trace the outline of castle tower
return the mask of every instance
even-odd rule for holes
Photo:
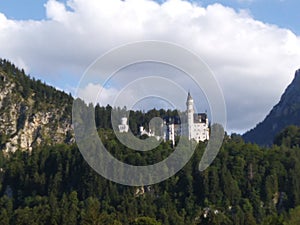
[[[193,136],[194,118],[194,103],[193,99],[190,94],[190,92],[188,92],[187,103],[186,101],[187,111],[187,134],[189,139],[191,139]]]
[[[127,133],[129,129],[129,127],[127,123],[127,117],[122,117],[121,120],[121,124],[117,127],[119,127],[119,132],[123,133],[123,132]]]

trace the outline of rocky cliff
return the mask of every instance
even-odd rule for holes
[[[281,98],[278,104],[274,106],[270,113],[268,114],[266,118],[253,129],[247,132],[243,136],[244,140],[250,142],[256,143],[260,145],[263,145],[267,146],[272,144],[276,135],[289,125],[296,125],[300,126],[300,69],[295,72],[295,76],[291,84],[287,88]]]
[[[0,60],[0,150],[8,151],[16,151],[17,149],[26,150],[30,150],[35,146],[44,145],[49,145],[66,142],[72,142],[71,113],[72,97],[45,84],[40,81],[32,79],[25,75],[23,70],[20,70],[10,63],[5,60]]]

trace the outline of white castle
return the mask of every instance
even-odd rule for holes
[[[188,95],[186,104],[187,108],[185,117],[186,121],[183,122],[186,122],[181,124],[181,131],[183,136],[187,136],[191,141],[193,139],[198,142],[201,141],[209,140],[209,124],[208,120],[207,115],[206,113],[195,113],[194,107],[194,103],[193,99],[190,94],[189,92]]]
[[[119,126],[118,124],[119,132],[123,133],[124,132],[126,132],[127,133],[129,129],[129,127],[127,123],[127,117],[122,117],[121,119],[121,123]]]
[[[194,140],[197,142],[202,141],[209,140],[209,123],[208,118],[206,113],[195,113],[194,107],[194,103],[193,99],[189,92],[186,103],[187,108],[182,119],[184,120],[179,122],[181,123],[176,122],[174,118],[166,118],[161,126],[162,130],[158,136],[154,131],[150,129],[148,133],[141,125],[140,130],[140,135],[147,134],[150,138],[150,136],[155,137],[158,139],[162,138],[165,141],[171,141],[174,147],[175,143],[175,137],[180,135],[188,137],[189,140]],[[129,128],[127,124],[127,118],[123,117],[119,126],[119,132],[128,132]]]

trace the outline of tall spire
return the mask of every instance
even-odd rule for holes
[[[188,95],[186,103],[187,109],[188,112],[193,114],[194,112],[194,102],[192,97],[189,91],[188,94]]]
[[[193,100],[190,94],[190,91],[188,91],[188,94],[187,101],[192,100]]]

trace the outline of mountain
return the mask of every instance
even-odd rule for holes
[[[300,68],[295,72],[295,76],[292,82],[287,88],[281,98],[278,104],[273,107],[273,108],[263,121],[260,123],[253,129],[247,132],[243,135],[244,141],[256,143],[260,145],[267,146],[272,144],[276,135],[289,125],[296,125],[300,126]]]
[[[0,59],[0,146],[0,150],[15,152],[17,149],[26,150],[31,150],[33,146],[38,146],[42,144],[54,144],[72,141],[71,122],[71,111],[73,98],[69,95],[45,84],[40,81],[25,75],[24,70],[20,70],[7,60]]]

